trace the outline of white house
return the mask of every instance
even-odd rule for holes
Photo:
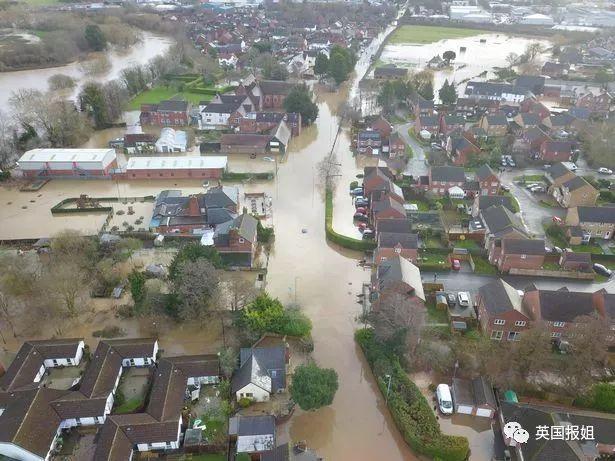
[[[155,142],[156,151],[164,153],[175,152],[186,152],[187,148],[187,135],[185,131],[178,130],[168,127],[166,127],[161,130],[160,138]]]
[[[232,391],[238,400],[245,398],[258,402],[268,401],[272,393],[284,392],[286,385],[286,373],[287,357],[286,348],[282,346],[275,347],[264,347],[242,348],[240,352],[240,367],[237,373],[232,377]]]
[[[270,415],[260,416],[248,416],[238,415],[229,419],[229,436],[236,441],[236,453],[256,453],[270,451],[275,448],[276,435],[275,420],[274,416]]]

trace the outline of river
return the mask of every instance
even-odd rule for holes
[[[0,73],[0,110],[9,111],[8,102],[12,92],[24,89],[33,89],[44,91],[48,90],[48,78],[56,74],[64,74],[72,77],[76,80],[77,84],[70,97],[75,97],[78,93],[80,86],[91,80],[103,82],[117,78],[122,70],[136,64],[145,64],[153,58],[166,52],[172,43],[171,39],[146,32],[142,32],[140,41],[127,50],[111,50],[105,53],[111,66],[106,72],[93,76],[86,75],[82,69],[82,62],[78,61],[64,66],[40,69],[35,69]]]

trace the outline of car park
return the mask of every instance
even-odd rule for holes
[[[450,388],[447,384],[439,384],[436,389],[436,396],[438,407],[441,413],[445,415],[452,415],[454,410],[452,396]]]
[[[593,269],[597,274],[602,275],[606,277],[610,277],[612,275],[613,271],[610,269],[601,264],[596,263],[594,264],[593,265]]]
[[[459,292],[458,295],[458,302],[460,306],[465,307],[469,307],[470,305],[470,296],[468,292]]]
[[[598,169],[598,172],[602,174],[606,174],[609,175],[613,174],[613,171],[610,169],[603,167],[602,167]]]

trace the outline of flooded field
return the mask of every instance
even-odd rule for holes
[[[81,85],[90,80],[105,82],[118,77],[123,69],[136,64],[144,64],[156,56],[164,53],[171,45],[171,40],[165,37],[161,37],[147,32],[142,32],[142,40],[126,51],[110,51],[105,53],[110,63],[109,70],[93,77],[86,75],[83,70],[80,62],[71,63],[65,66],[41,69],[37,69],[0,73],[0,108],[8,110],[8,101],[12,92],[22,89],[33,89],[44,91],[48,90],[48,78],[56,74],[64,74],[72,77],[76,80],[77,84],[72,96],[77,94]]]
[[[448,39],[426,44],[414,44],[410,43],[398,44],[387,44],[384,49],[380,58],[383,63],[391,63],[418,71],[426,67],[429,60],[437,55],[441,57],[444,52],[448,50],[454,51],[457,56],[453,63],[452,68],[438,70],[434,68],[434,87],[437,100],[437,91],[442,85],[446,79],[457,84],[462,84],[457,94],[462,94],[466,81],[477,77],[486,71],[487,75],[478,80],[486,80],[494,77],[493,67],[508,67],[506,58],[511,52],[521,56],[529,43],[538,42],[545,48],[550,45],[550,41],[500,34],[487,33],[465,38]],[[465,46],[465,51],[461,50]]]

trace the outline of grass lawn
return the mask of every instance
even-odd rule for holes
[[[31,6],[45,6],[54,5],[59,3],[59,0],[24,0],[24,4]]]
[[[541,182],[545,180],[544,175],[540,174],[537,174],[533,175],[526,175],[516,176],[512,179],[515,181],[528,182]]]
[[[466,28],[443,27],[431,26],[409,25],[403,25],[394,32],[389,39],[389,43],[393,44],[416,43],[423,44],[435,42],[445,39],[462,38],[486,33],[484,31]]]
[[[426,239],[425,239],[423,243],[426,248],[445,248],[444,244],[442,243],[441,239],[440,239],[436,237],[430,237]]]
[[[170,87],[159,86],[143,92],[133,98],[129,103],[128,109],[133,110],[138,110],[142,104],[155,104],[161,102],[159,101],[170,99],[174,97],[186,100],[193,104],[197,104],[201,101],[208,101],[212,99],[212,96],[198,93],[192,93],[188,91],[179,92]]]
[[[560,270],[560,267],[558,263],[554,262],[545,262],[542,267],[542,269],[547,270],[557,271]]]
[[[453,242],[453,246],[456,248],[474,249],[478,249],[480,247],[479,246],[475,241],[467,239],[468,240],[457,240]]]
[[[571,245],[570,248],[575,252],[585,253],[598,254],[603,254],[602,248],[599,245],[592,243],[584,245]]]
[[[473,256],[473,260],[475,264],[475,268],[474,273],[489,275],[496,275],[497,273],[495,266],[491,265],[487,259],[483,257]]]
[[[193,461],[227,461],[227,457],[226,454],[222,453],[215,453],[211,454],[207,454],[193,455],[192,457],[188,458]],[[235,459],[239,460],[241,459],[239,456]]]
[[[121,405],[115,408],[113,412],[115,414],[122,414],[131,413],[138,409],[143,403],[143,399],[139,398],[134,398],[128,400]]]
[[[433,302],[429,302],[426,306],[427,309],[428,319],[430,323],[448,323],[448,318],[447,313],[445,309],[438,309]]]

